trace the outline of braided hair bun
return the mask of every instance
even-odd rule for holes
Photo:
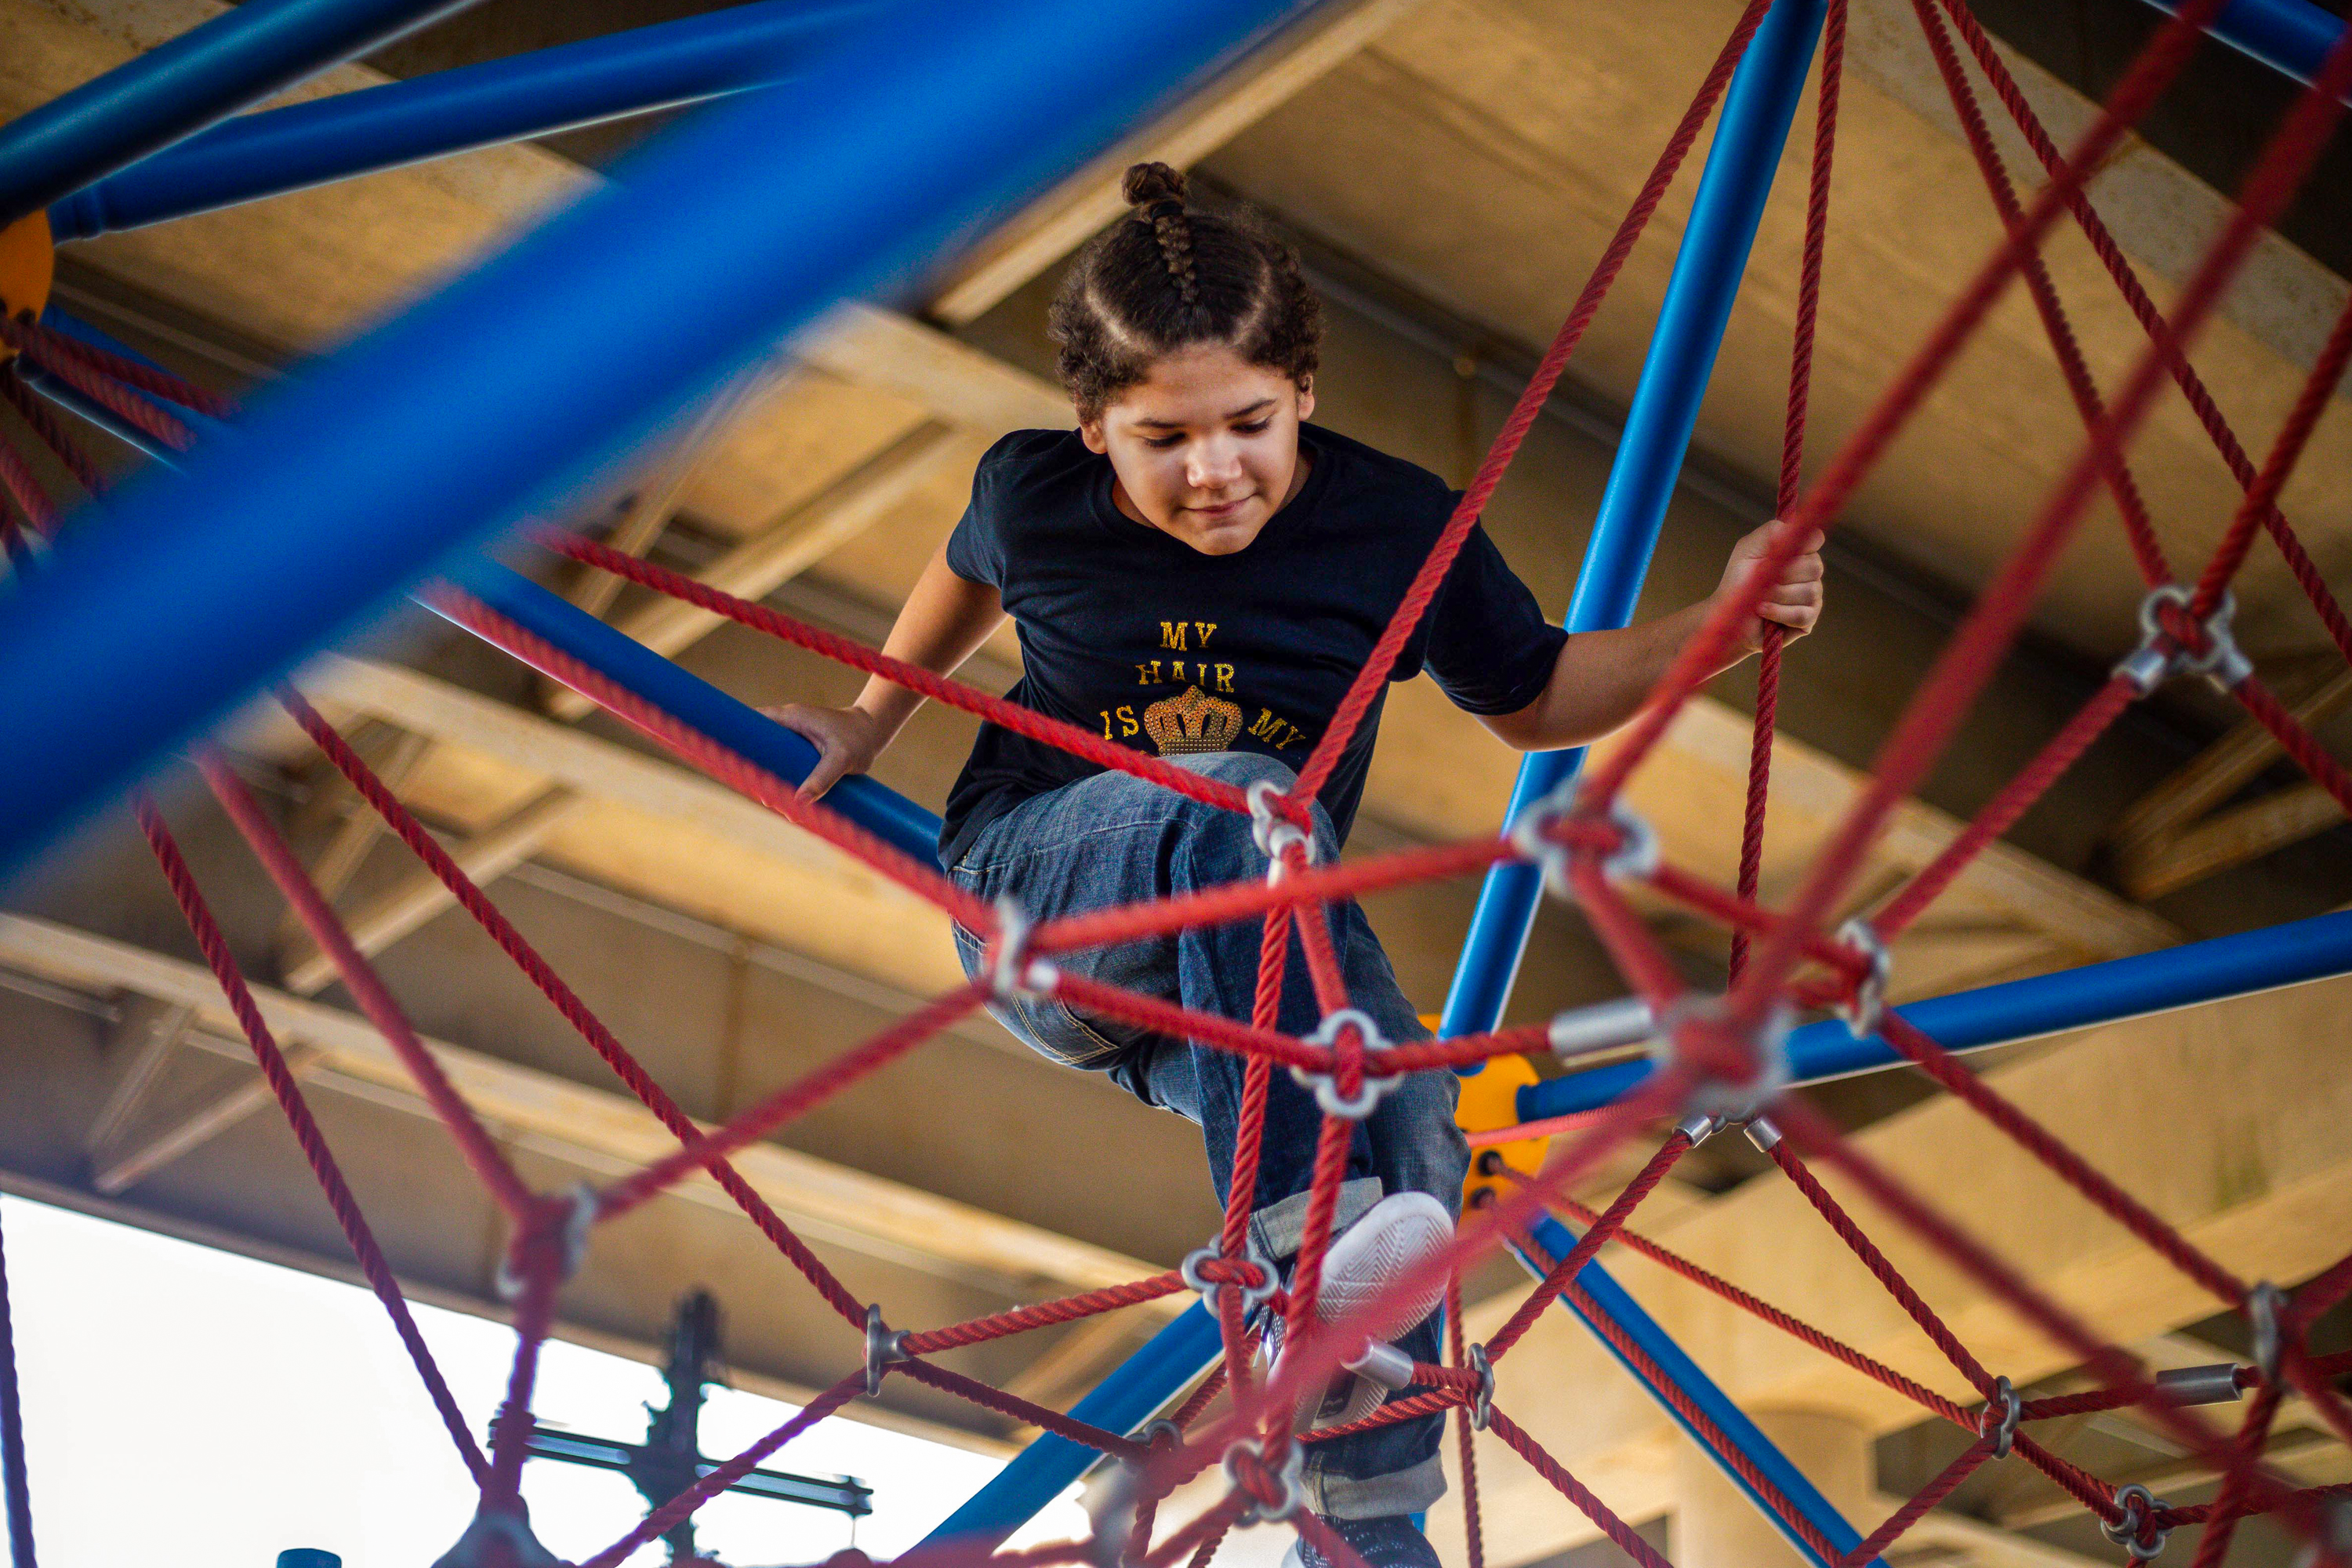
[[[1122,195],[1131,206],[1141,207],[1163,201],[1183,202],[1188,187],[1187,174],[1164,163],[1148,162],[1134,164],[1126,171],[1122,182]]]

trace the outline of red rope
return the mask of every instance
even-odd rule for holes
[[[1846,0],[1832,0],[1824,20],[1813,151],[1795,319],[1775,516],[1784,516],[1797,505],[1801,482],[1813,349],[1823,263],[1847,19]],[[1753,903],[1759,887],[1785,628],[1769,621],[1763,627],[1738,879],[1738,898]],[[1734,928],[1727,973],[1735,984],[1747,966],[1749,932]]]
[[[1287,1410],[1334,1367],[1360,1324],[1433,1282],[1449,1292],[1456,1360],[1461,1352],[1459,1269],[1519,1221],[1557,1201],[1591,1220],[1588,1232],[1493,1339],[1499,1356],[1559,1294],[1584,1304],[1573,1274],[1609,1237],[1617,1237],[1929,1407],[1964,1423],[1966,1411],[1622,1227],[1687,1143],[1672,1137],[1606,1212],[1596,1215],[1563,1197],[1564,1188],[1642,1122],[1677,1106],[1696,1081],[1751,1079],[1759,1065],[1746,1031],[1774,997],[1833,998],[1857,978],[1855,956],[1822,934],[1821,924],[1893,800],[1914,788],[2012,638],[2027,602],[2091,495],[2104,484],[2116,492],[2142,566],[2152,577],[2169,574],[2121,452],[2167,374],[2200,395],[2181,349],[2255,234],[2299,179],[2352,76],[2352,50],[2339,49],[2255,169],[2241,209],[2182,295],[2177,321],[2143,313],[2154,343],[2111,405],[2103,405],[2035,246],[2062,210],[2087,214],[2079,170],[2092,169],[2186,58],[2219,0],[2195,0],[2161,31],[2053,183],[2021,212],[1943,26],[1924,0],[1914,1],[2009,237],[1811,490],[1799,497],[1843,36],[1843,6],[1833,3],[1824,38],[1824,77],[1793,344],[1780,513],[1793,523],[1753,570],[1750,595],[1727,596],[1654,695],[1624,746],[1596,773],[1588,798],[1604,805],[1811,524],[1827,525],[2015,273],[2023,274],[2091,436],[2083,453],[1882,751],[1870,784],[1784,915],[1757,905],[1780,637],[1768,629],[1738,891],[1726,893],[1662,867],[1649,880],[1660,893],[1727,921],[1734,930],[1738,1008],[1728,1018],[1685,1021],[1667,1067],[1637,1099],[1592,1117],[1574,1146],[1349,1323],[1317,1320],[1322,1263],[1332,1232],[1352,1125],[1326,1117],[1310,1187],[1300,1256],[1284,1305],[1293,1339],[1283,1366],[1262,1392],[1251,1387],[1246,1337],[1233,1291],[1222,1292],[1227,1365],[1186,1402],[1185,1423],[1207,1410],[1222,1379],[1235,1394],[1234,1411],[1196,1441],[1150,1452],[919,1360],[903,1364],[915,1379],[1147,1464],[1154,1508],[1176,1471],[1222,1456],[1221,1441],[1255,1431],[1265,1460],[1240,1468],[1250,1495],[1264,1493],[1289,1440]],[[1326,1013],[1348,999],[1328,923],[1330,900],[1440,876],[1463,875],[1517,852],[1498,839],[1311,869],[1295,858],[1280,885],[1211,889],[1181,900],[1102,910],[1035,933],[1037,952],[1084,948],[1213,921],[1259,917],[1264,927],[1256,1001],[1248,1025],[1070,977],[1056,994],[1073,1004],[1248,1058],[1224,1237],[1228,1260],[1241,1257],[1276,1063],[1331,1073],[1342,1090],[1370,1070],[1362,1039],[1345,1031],[1328,1047],[1290,1039],[1276,1026],[1291,929],[1297,932],[1318,1005]],[[522,1190],[241,788],[215,762],[206,776],[519,1226],[514,1259],[525,1286],[508,1401],[496,1426],[486,1506],[507,1506],[515,1493],[537,1356],[563,1261],[556,1228],[567,1206]],[[983,997],[978,985],[950,994],[708,1135],[688,1121],[379,783],[369,798],[681,1141],[680,1150],[608,1188],[600,1216],[628,1209],[698,1168],[731,1175],[722,1156],[919,1044]],[[1765,8],[1752,0],[1538,371],[1311,757],[1285,808],[1294,817],[1311,801],[1367,712],[1402,647],[1731,74]],[[603,703],[677,752],[993,937],[992,913],[926,868],[842,821],[781,782],[461,596],[448,602],[463,623]],[[2232,1450],[2154,1388],[2137,1366],[1940,1217],[1803,1107],[1782,1107],[1791,1142],[1833,1162],[1899,1220],[2064,1343],[2113,1385],[2095,1397],[2145,1405],[2196,1450],[2226,1458]],[[557,546],[592,563],[1225,809],[1237,808],[1226,789],[598,546]],[[1897,1018],[1889,1036],[1953,1091],[2224,1300],[2244,1288],[2174,1230]],[[2092,743],[2130,699],[2113,681],[2064,727],[1881,916],[1883,932],[1901,930]],[[2201,600],[2217,594],[2249,550],[2255,528],[2268,527],[2303,577],[2310,567],[2274,502],[2352,350],[2352,313],[2340,322],[2261,473],[2241,473],[2248,494],[2200,581]],[[1593,928],[1641,994],[1663,1008],[1684,994],[1683,981],[1653,931],[1599,868],[1619,836],[1596,813],[1555,833]],[[945,1350],[1172,1294],[1171,1276],[1035,1304],[908,1337],[916,1351]],[[1810,1199],[1957,1366],[1982,1389],[1987,1373],[1787,1148],[1775,1152]],[[2230,1521],[2296,1502],[2242,1441],[2210,1514],[2224,1542]],[[1540,1043],[1541,1028],[1412,1046],[1384,1055],[1386,1072],[1475,1061]],[[2252,680],[2239,695],[2292,755],[2352,805],[2352,782]],[[1423,1391],[1392,1402],[1368,1420],[1314,1435],[1318,1439],[1463,1405],[1467,1378],[1458,1368],[1416,1368]],[[1230,1498],[1144,1556],[1156,1565],[1214,1552],[1246,1498]],[[1989,1447],[1980,1443],[1889,1520],[1855,1556],[1865,1561],[1957,1485]],[[2021,1436],[2017,1450],[2102,1517],[2116,1517],[2102,1483]],[[2286,1365],[2325,1418],[2352,1436],[2351,1409],[2296,1342]],[[1614,1535],[1630,1533],[1538,1448],[1528,1457]],[[2326,1309],[2317,1302],[2352,1289],[2352,1258],[2312,1288],[2290,1310],[2290,1322]],[[100,391],[118,368],[55,350],[59,375],[84,374]],[[690,1511],[698,1495],[592,1563],[611,1563]],[[22,464],[0,473],[37,521],[46,501]],[[803,1268],[845,1316],[856,1306],[820,1264]],[[1482,1555],[1468,1440],[1463,1434],[1473,1557]],[[1040,1564],[1076,1559],[1081,1543],[1059,1543],[1020,1555]],[[1340,1563],[1356,1561],[1316,1520],[1300,1528]],[[2313,594],[2332,632],[2351,650],[2323,584]],[[1809,1528],[1758,1476],[1748,1479],[1802,1534]],[[1496,1432],[1525,1454],[1525,1434],[1496,1416]],[[2227,457],[2233,444],[2215,410],[2208,422]],[[1810,958],[1831,971],[1795,981],[1790,971]],[[1954,13],[1964,41],[1982,48],[1972,21]],[[2173,628],[2194,647],[2194,614]]]
[[[1004,1392],[927,1362],[912,1361],[896,1365],[892,1370],[1023,1423],[1047,1431],[1123,1461],[1133,1463],[1142,1461],[1150,1452],[1144,1445]]]
[[[1527,1459],[1530,1466],[1643,1568],[1673,1568],[1673,1566],[1502,1411],[1496,1410],[1490,1414],[1490,1428],[1497,1437]]]
[[[26,386],[14,363],[0,370],[0,393],[36,436],[67,468],[88,495],[97,496],[106,486],[96,466],[67,431],[47,403]]]
[[[299,1085],[177,844],[151,801],[142,795],[134,802],[135,815],[185,920],[252,1050],[266,1082],[276,1098],[370,1289],[384,1307],[461,1458],[478,1484],[487,1474],[487,1465],[467,1425],[415,1323],[395,1278],[323,1135]]]
[[[1995,1378],[1958,1338],[1783,1141],[1773,1145],[1769,1154],[1832,1228],[1961,1374],[1979,1394],[1990,1398],[1995,1389]]]
[[[1874,1560],[1992,1456],[1992,1441],[1987,1437],[1967,1449],[1840,1561],[1840,1568],[1858,1568]]]
[[[1982,595],[1874,760],[1871,783],[1817,859],[1790,910],[1793,927],[1818,926],[1832,906],[1889,814],[1912,793],[1943,751],[2022,623],[2035,591],[2072,533],[2111,458],[2148,410],[2164,373],[2163,354],[2153,348],[2142,356],[2107,414],[1990,587]],[[2245,184],[2241,204],[2181,294],[2173,329],[2184,342],[2204,322],[2263,228],[2278,215],[2343,112],[2341,95],[2352,87],[2352,41],[2339,43],[2263,153]],[[1743,1020],[1752,1023],[1797,958],[1796,944],[1785,930],[1769,939],[1739,994]]]
[[[71,334],[32,323],[18,323],[42,351],[53,356],[78,360],[93,370],[143,393],[173,402],[210,417],[226,420],[234,416],[236,408],[229,399],[169,372],[89,343]]]
[[[55,537],[58,510],[23,457],[11,445],[0,442],[0,491],[5,493],[23,514],[35,533],[46,540]],[[13,385],[13,376],[5,379]]]
[[[2220,1568],[2237,1524],[2252,1461],[2259,1456],[2281,1402],[2282,1388],[2273,1384],[2263,1386],[2246,1413],[2220,1489],[2213,1501],[2211,1516],[2199,1542],[2190,1568]]]
[[[1785,1098],[1775,1111],[1790,1139],[1839,1167],[1881,1207],[2014,1307],[2029,1321],[2084,1359],[2090,1375],[2111,1384],[2136,1388],[2139,1405],[2191,1448],[2221,1461],[2227,1455],[2227,1441],[2210,1426],[2158,1392],[2136,1359],[2094,1334],[2074,1313],[2050,1299],[1971,1237],[1948,1221],[1837,1133],[1833,1127],[1799,1099]]]
[[[1717,1461],[1728,1468],[1773,1514],[1811,1548],[1821,1561],[1832,1561],[1838,1554],[1823,1534],[1721,1428],[1616,1321],[1571,1279],[1562,1293],[1656,1397],[1662,1398]],[[1521,1232],[1514,1235],[1515,1245],[1539,1260],[1548,1256],[1533,1237]],[[1498,1412],[1489,1426],[1509,1441]],[[1536,1463],[1532,1455],[1515,1442],[1511,1445]]]
[[[1961,1426],[1973,1426],[1973,1419],[1961,1406],[1821,1330],[1757,1297],[1648,1237],[1621,1226],[1616,1238],[1623,1245],[1766,1322],[1838,1360],[1938,1415]],[[1554,1201],[1556,1205],[1581,1224],[1591,1225],[1598,1217],[1589,1206],[1565,1196]]]
[[[735,1118],[604,1190],[597,1210],[599,1221],[617,1218],[691,1174],[708,1169],[837,1092],[899,1058],[979,1007],[987,994],[983,986],[974,982],[945,994],[866,1041],[781,1089]]]
[[[1173,1270],[1147,1279],[1024,1307],[953,1325],[908,1334],[901,1347],[910,1355],[926,1355],[1053,1326],[1179,1293],[1187,1289],[1179,1274]]]
[[[1475,1432],[1469,1409],[1463,1406],[1457,1423],[1458,1461],[1462,1489],[1467,1568],[1485,1568],[1486,1556],[1475,1462]],[[1451,1363],[1456,1368],[1467,1369],[1461,1274],[1457,1272],[1448,1280],[1445,1311],[1449,1332]]]
[[[1880,940],[1889,942],[1913,923],[1986,848],[2000,837],[2065,773],[2137,696],[2129,680],[2113,677],[2010,783],[1870,921]]]
[[[997,927],[992,911],[945,876],[818,802],[805,799],[791,785],[578,660],[541,640],[460,590],[444,584],[429,594],[437,610],[528,665],[604,707],[690,763],[943,910],[971,931],[992,937]]]
[[[194,446],[194,435],[183,421],[128,389],[119,378],[98,370],[78,354],[58,348],[55,336],[27,323],[0,317],[0,342],[6,342],[40,367],[133,427],[175,451],[186,451]]]
[[[1981,175],[2005,228],[2014,230],[2023,217],[2010,178],[1991,138],[1974,89],[1963,71],[1948,34],[1930,0],[1913,0],[1914,8]],[[2036,251],[2023,258],[2022,274],[2086,431],[2095,431],[2105,418],[2105,408],[2043,258]],[[2150,587],[2171,580],[2172,571],[2156,534],[2144,497],[2120,453],[2115,454],[2102,475],[2113,494],[2141,574]]]
[[[725,1491],[769,1457],[845,1405],[865,1389],[863,1371],[845,1376],[758,1442],[717,1467],[673,1500],[652,1511],[622,1539],[583,1562],[579,1568],[616,1568],[635,1552],[686,1520],[705,1502]]]

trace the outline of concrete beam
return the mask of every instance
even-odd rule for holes
[[[129,1150],[112,1157],[94,1171],[91,1183],[98,1192],[110,1196],[118,1194],[164,1165],[178,1159],[271,1103],[272,1090],[257,1071],[247,1079],[194,1107]],[[315,1048],[299,1043],[284,1051],[289,1068],[298,1078],[305,1077],[320,1057]]]
[[[1019,1296],[1047,1290],[1094,1289],[1148,1277],[1158,1270],[1148,1263],[763,1142],[742,1151],[734,1163],[748,1183],[812,1238],[938,1269]],[[674,1150],[676,1142],[649,1111],[625,1098],[446,1043],[426,1041],[460,1092],[483,1118],[529,1145],[594,1171],[620,1174]],[[0,963],[64,985],[101,993],[120,987],[189,1010],[205,1030],[236,1036],[236,1025],[208,970],[130,944],[46,921],[0,914]],[[400,1096],[414,1092],[405,1070],[372,1026],[355,1015],[258,985],[254,995],[282,1043],[317,1051],[316,1073],[335,1074]],[[680,1185],[677,1196],[712,1207],[733,1208],[716,1184],[704,1177]]]
[[[1325,5],[1177,110],[1127,139],[1047,194],[976,247],[933,296],[929,314],[953,326],[973,321],[1051,266],[1126,210],[1119,176],[1133,163],[1156,160],[1186,169],[1287,100],[1421,4],[1423,0],[1344,0]]]

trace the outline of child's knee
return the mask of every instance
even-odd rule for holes
[[[1250,752],[1223,752],[1179,756],[1171,760],[1185,769],[1246,791],[1257,783],[1270,784],[1276,791],[1287,792],[1297,784],[1297,772],[1278,759]],[[1186,818],[1195,830],[1234,842],[1229,857],[1237,865],[1234,876],[1262,869],[1266,857],[1256,848],[1249,819],[1220,807],[1190,802]],[[1310,806],[1318,862],[1327,863],[1338,857],[1337,831],[1320,801]]]

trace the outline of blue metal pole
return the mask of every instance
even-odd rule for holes
[[[1825,10],[1824,0],[1775,0],[1730,85],[1565,622],[1570,633],[1625,626],[1633,616],[1813,55]],[[1538,868],[1509,864],[1489,870],[1441,1021],[1445,1037],[1486,1031],[1499,1024],[1542,892]],[[1638,1338],[1677,1388],[1711,1415],[1745,1458],[1775,1481],[1842,1552],[1862,1539],[1600,1268],[1591,1263],[1579,1279]],[[1509,819],[1577,773],[1585,754],[1581,748],[1530,755],[1522,765],[1508,809]],[[1702,1445],[1728,1477],[1754,1496],[1723,1456]],[[1671,1413],[1663,1390],[1644,1384]]]
[[[1171,1401],[1221,1355],[1219,1326],[1203,1306],[1196,1302],[1155,1335],[1067,1413],[1074,1418],[1121,1435],[1132,1433]],[[1037,1439],[923,1540],[923,1546],[955,1541],[967,1544],[998,1545],[1101,1459],[1099,1452],[1050,1433]]]
[[[145,226],[466,151],[702,100],[782,79],[827,37],[878,9],[878,0],[821,4],[807,0],[763,1],[230,120],[71,195],[49,208],[52,237],[60,243]]]
[[[557,595],[502,565],[478,560],[451,574],[462,587],[502,616],[760,766],[796,785],[815,765],[817,752],[807,741]],[[844,778],[825,795],[825,804],[924,863],[935,867],[941,818],[867,776]]]
[[[2100,1026],[2352,973],[2352,912],[2340,912],[1905,1005],[1894,1011],[1951,1051],[1982,1049],[2071,1030]],[[1877,1034],[1856,1039],[1841,1020],[1831,1019],[1792,1030],[1787,1045],[1794,1081],[1815,1082],[1897,1065],[1905,1059]],[[1572,1114],[1613,1103],[1650,1077],[1654,1066],[1645,1060],[1617,1063],[1523,1088],[1516,1098],[1523,1121]]]
[[[0,226],[47,205],[83,185],[305,79],[469,4],[472,0],[247,0],[224,15],[201,25],[0,128]]]
[[[2231,0],[2209,28],[2210,35],[2300,82],[2310,83],[2342,35],[2346,22],[2310,0]],[[2178,10],[2178,0],[2147,0],[2148,4],[2168,13]]]
[[[604,185],[475,272],[268,393],[175,474],[147,470],[67,535],[45,573],[0,605],[0,732],[41,739],[0,752],[0,873],[129,787],[154,763],[310,650],[362,629],[407,588],[512,520],[561,513],[615,478],[683,409],[840,299],[903,286],[1296,8],[1297,0],[1197,0],[1184,6],[1105,6],[1097,0],[902,0],[812,64],[803,90],[740,94],[660,139]]]
[[[1809,68],[1825,11],[1825,0],[1775,0],[1730,84],[1565,622],[1570,633],[1622,627],[1631,621]],[[1542,890],[1538,868],[1512,863],[1492,868],[1485,879],[1463,955],[1442,1016],[1441,1034],[1447,1037],[1492,1030],[1502,1016]],[[1507,821],[1580,771],[1585,752],[1580,748],[1529,755],[1521,765]]]
[[[1595,1306],[1651,1359],[1671,1385],[1714,1425],[1841,1554],[1848,1554],[1864,1539],[1626,1291],[1597,1263],[1588,1263],[1575,1279]],[[1613,1345],[1594,1318],[1565,1296],[1560,1304],[1587,1324],[1610,1352],[1706,1454],[1721,1461],[1713,1446],[1655,1383]],[[1726,1464],[1723,1470],[1795,1549],[1820,1568],[1836,1568],[1812,1550],[1746,1479]],[[1543,1216],[1529,1227],[1534,1239],[1554,1258],[1564,1258],[1575,1246],[1579,1237],[1556,1218]],[[1516,1252],[1524,1267],[1538,1279],[1549,1270],[1524,1252]]]

